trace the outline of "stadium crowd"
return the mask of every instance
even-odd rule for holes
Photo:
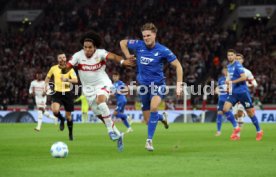
[[[222,30],[221,25],[225,15],[219,6],[226,5],[214,2],[201,0],[185,1],[178,0],[174,1],[156,0],[144,1],[140,0],[134,1],[119,0],[115,2],[110,0],[83,2],[71,0],[50,1],[40,4],[32,0],[22,0],[13,7],[17,9],[36,8],[44,9],[38,24],[29,26],[23,25],[21,31],[13,29],[0,33],[0,100],[5,101],[9,104],[29,104],[28,91],[29,85],[36,71],[42,71],[45,75],[51,65],[56,63],[55,53],[59,50],[64,50],[68,58],[75,52],[80,49],[79,38],[83,33],[92,29],[100,33],[103,39],[102,47],[110,51],[122,55],[119,45],[120,40],[126,38],[141,38],[139,26],[148,21],[155,23],[158,28],[158,41],[171,48],[181,62],[184,69],[185,81],[188,85],[203,84],[217,79],[226,60],[226,49],[232,47],[245,55],[245,67],[252,70],[259,83],[256,93],[265,104],[275,102],[276,91],[275,70],[273,69],[276,65],[275,60],[271,55],[275,30],[267,30],[264,24],[260,25],[253,22],[243,30],[239,38],[229,30]],[[127,83],[135,79],[135,71],[130,72],[107,62],[107,73],[111,76],[112,72],[118,71],[123,75],[121,79]],[[173,85],[175,81],[175,72],[169,65],[165,65],[165,71],[167,78],[167,85]],[[216,97],[209,97],[211,103],[216,103]],[[196,100],[200,100],[203,96],[199,96]]]

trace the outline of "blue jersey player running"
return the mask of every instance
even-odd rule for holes
[[[222,75],[218,80],[218,85],[216,89],[216,93],[220,96],[218,96],[217,115],[217,129],[216,136],[220,136],[221,134],[221,130],[223,115],[223,107],[228,95],[227,91],[226,84],[227,68],[226,67],[222,69]]]
[[[125,106],[127,102],[126,95],[125,97],[124,91],[127,91],[125,83],[120,80],[120,76],[118,72],[114,72],[112,76],[113,82],[114,82],[113,85],[114,91],[117,103],[117,106],[113,114],[116,117],[121,119],[124,124],[127,128],[127,131],[125,132],[129,133],[133,131],[133,129],[132,129],[129,121],[131,121],[129,116],[128,116],[125,114],[124,113]]]
[[[249,90],[246,84],[246,75],[245,75],[243,66],[237,61],[235,60],[236,58],[236,53],[233,49],[229,49],[227,52],[227,56],[229,63],[227,67],[228,69],[228,75],[229,79],[226,80],[226,83],[229,89],[229,94],[223,108],[224,113],[229,121],[231,122],[234,128],[231,138],[233,140],[238,140],[240,139],[239,135],[240,129],[236,122],[233,114],[230,109],[234,105],[238,102],[240,102],[244,107],[245,108],[248,115],[251,119],[252,122],[256,128],[257,132],[256,136],[256,140],[259,141],[262,139],[263,133],[258,122],[258,120],[255,114],[252,102],[250,95]]]
[[[156,43],[156,39],[157,29],[153,23],[145,23],[141,28],[142,35],[143,37],[143,41],[139,40],[122,40],[120,44],[122,51],[127,59],[135,59],[133,54],[132,56],[129,50],[133,51],[136,55],[137,73],[137,79],[140,85],[139,92],[142,104],[142,109],[145,121],[147,121],[148,125],[148,135],[145,147],[149,152],[154,150],[153,146],[152,141],[158,121],[162,121],[166,124],[167,114],[158,114],[158,107],[164,97],[166,92],[165,79],[163,69],[163,62],[167,61],[176,69],[177,79],[176,90],[176,94],[179,98],[182,92],[182,87],[183,74],[182,67],[176,56],[171,52],[171,50],[157,42]]]

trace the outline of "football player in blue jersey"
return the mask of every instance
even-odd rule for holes
[[[227,73],[227,69],[225,66],[222,70],[222,75],[218,80],[218,86],[216,88],[216,92],[218,95],[217,115],[217,129],[216,136],[220,136],[221,134],[221,130],[223,115],[223,107],[228,95],[227,90],[226,79]]]
[[[256,136],[256,140],[258,141],[262,140],[263,132],[260,127],[257,117],[256,117],[248,87],[247,88],[246,81],[246,77],[243,66],[237,61],[235,60],[236,58],[236,53],[233,49],[229,49],[227,52],[227,56],[229,63],[227,67],[228,73],[228,77],[226,81],[227,87],[228,85],[229,94],[223,108],[224,113],[227,118],[232,124],[234,128],[233,132],[230,138],[233,140],[239,140],[240,138],[239,136],[240,128],[237,124],[235,120],[234,116],[230,109],[232,108],[232,106],[239,102],[243,105],[248,115],[251,119],[252,122],[256,128],[257,133]]]
[[[114,82],[113,84],[114,94],[116,98],[117,106],[113,114],[116,117],[121,119],[124,124],[127,128],[127,131],[125,132],[129,133],[133,131],[130,124],[131,122],[131,118],[125,114],[124,113],[125,106],[127,102],[127,97],[126,99],[125,93],[127,90],[125,83],[123,81],[119,80],[120,78],[120,76],[118,72],[114,72],[112,76],[113,82]]]
[[[139,85],[139,94],[141,99],[142,105],[142,109],[145,121],[147,121],[148,125],[148,135],[145,147],[149,152],[154,150],[153,146],[152,141],[156,127],[158,121],[163,121],[165,128],[168,128],[167,117],[167,113],[158,114],[158,107],[167,92],[165,82],[165,78],[163,70],[164,61],[169,62],[176,70],[177,79],[176,80],[176,94],[179,98],[183,91],[182,89],[183,73],[182,67],[179,61],[172,51],[165,46],[161,44],[156,41],[157,29],[153,23],[145,23],[141,28],[143,40],[124,40],[120,41],[120,45],[123,52],[127,59],[136,59],[137,71],[137,78]],[[136,58],[132,55],[131,55],[130,51],[134,51]]]

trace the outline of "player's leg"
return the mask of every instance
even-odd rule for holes
[[[217,131],[215,135],[216,136],[220,136],[221,134],[222,120],[223,116],[223,112],[222,111],[218,111],[217,114],[217,121],[216,119],[217,127]]]
[[[88,114],[89,106],[83,106],[82,104],[82,123],[87,122],[88,122]]]
[[[238,126],[233,114],[231,110],[232,106],[233,105],[237,103],[235,102],[237,102],[235,97],[231,96],[232,97],[228,96],[230,97],[226,99],[228,100],[224,103],[223,110],[225,117],[226,115],[227,121],[228,119],[231,123],[234,129],[232,135],[229,137],[233,140],[237,140],[239,139],[238,134],[240,132],[240,128]]]
[[[114,124],[114,123],[111,118],[111,114],[107,104],[106,101],[107,101],[107,97],[104,95],[97,95],[96,102],[101,113],[102,117],[104,121],[108,132],[111,139],[113,140],[117,140],[120,136],[121,133],[118,130]]]
[[[38,107],[38,116],[37,125],[35,129],[36,131],[40,131],[42,125],[43,113],[44,109],[42,107]]]
[[[243,119],[245,115],[244,111],[242,109],[238,109],[236,115],[235,113],[235,117],[237,121],[240,128],[242,128],[243,124]]]
[[[69,133],[69,140],[73,141],[73,120],[71,116],[71,112],[75,111],[74,110],[74,101],[73,96],[71,92],[66,92],[64,96],[63,94],[62,101],[64,106],[65,112],[65,116],[67,121],[67,125]]]
[[[251,98],[249,94],[250,93],[246,93],[241,96],[241,100],[240,100],[242,104],[245,108],[247,113],[256,129],[257,133],[256,136],[256,140],[259,141],[262,139],[263,134],[263,130],[261,130],[258,120],[255,114],[255,110],[254,110]]]
[[[114,111],[114,115],[122,120],[123,124],[127,127],[127,133],[132,132],[133,130],[130,125],[128,121],[128,117],[125,113],[124,115],[124,110],[126,102],[118,102],[117,105],[116,111]]]
[[[67,125],[69,133],[69,140],[71,140],[72,142],[73,138],[73,121],[71,116],[71,112],[67,111],[65,112],[65,116],[67,120]]]
[[[61,115],[60,110],[60,103],[58,102],[54,102],[51,104],[51,108],[54,115],[56,117],[60,120],[60,124],[59,128],[62,132],[64,129],[64,122],[65,120],[63,116]]]
[[[82,112],[82,123],[88,122],[88,112]]]
[[[122,151],[124,146],[123,143],[123,133],[120,132],[115,125],[111,118],[111,114],[106,102],[107,102],[109,94],[104,92],[105,91],[99,91],[97,95],[96,102],[100,111],[105,124],[108,131],[108,133],[112,141],[113,139],[113,141],[117,140],[117,147],[119,151]]]
[[[43,114],[50,119],[52,119],[56,124],[57,120],[56,116],[53,115],[48,112],[50,111],[44,110]]]
[[[152,97],[150,107],[150,116],[148,124],[148,136],[146,142],[146,149],[149,151],[153,151],[154,149],[152,144],[152,140],[154,136],[156,128],[159,118],[160,115],[158,113],[158,108],[162,100],[160,96],[158,95],[156,95]]]
[[[221,134],[222,121],[223,117],[223,107],[225,102],[224,101],[220,101],[218,102],[217,111],[218,111],[217,114],[217,122],[216,120],[217,125],[217,129],[216,136],[220,136]]]

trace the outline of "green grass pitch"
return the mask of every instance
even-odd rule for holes
[[[125,148],[123,152],[117,152],[116,143],[109,140],[105,127],[101,124],[75,124],[74,129],[74,142],[68,141],[67,132],[67,127],[64,132],[58,131],[58,126],[50,124],[43,124],[41,132],[38,133],[33,130],[36,124],[0,124],[0,177],[82,177],[86,176],[97,177],[190,177],[276,177],[276,124],[261,124],[264,131],[264,139],[260,142],[255,141],[255,128],[250,124],[245,124],[242,133],[242,137],[240,141],[230,141],[230,136],[232,129],[230,124],[223,124],[223,134],[219,137],[214,137],[216,124],[171,124],[169,129],[165,130],[162,125],[158,125],[154,140],[155,152],[148,152],[144,149],[147,127],[142,124],[133,124],[134,132],[130,133],[125,136]],[[63,141],[69,146],[69,156],[64,159],[57,159],[50,156],[50,146],[57,141]],[[125,127],[119,123],[117,125],[121,130],[125,130]]]

